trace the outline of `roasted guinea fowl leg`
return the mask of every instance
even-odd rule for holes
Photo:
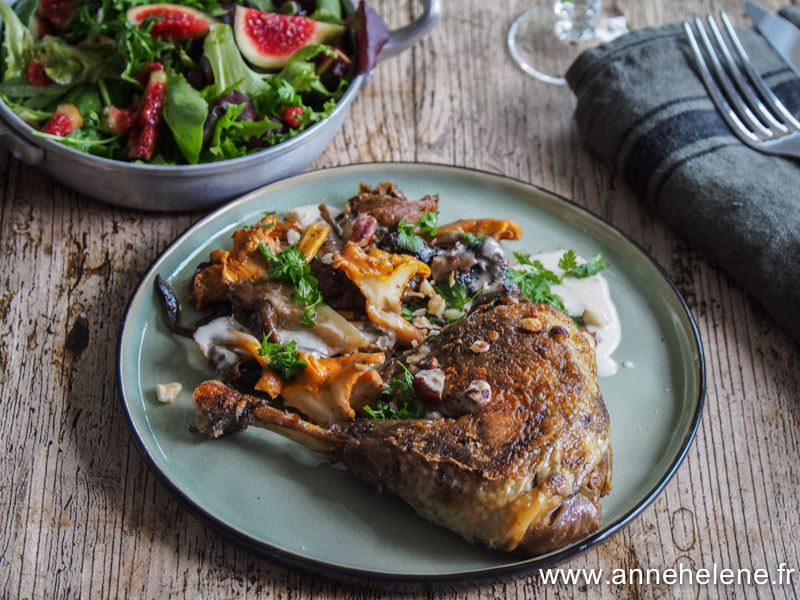
[[[193,397],[196,408],[195,420],[192,429],[198,433],[212,438],[243,429],[251,425],[274,431],[303,445],[313,451],[339,459],[345,440],[342,436],[328,428],[321,427],[304,420],[298,414],[273,408],[266,400],[240,393],[217,380],[209,380],[199,385],[194,391]]]
[[[600,527],[601,513],[599,498],[610,490],[611,470],[608,419],[597,385],[592,337],[555,309],[523,302],[476,312],[388,364],[383,375],[386,382],[402,361],[424,385],[418,386],[447,418],[392,421],[365,419],[321,427],[267,405],[264,401],[236,393],[218,382],[206,382],[196,389],[197,431],[213,436],[253,424],[271,429],[342,462],[359,478],[402,497],[421,515],[462,535],[471,542],[531,555],[545,552],[576,540]],[[437,369],[444,378],[429,376]]]

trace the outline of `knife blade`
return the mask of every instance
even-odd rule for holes
[[[800,30],[789,21],[767,9],[753,0],[748,0],[745,5],[746,10],[759,31],[784,60],[791,66],[800,77]]]

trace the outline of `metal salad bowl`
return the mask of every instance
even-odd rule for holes
[[[330,116],[288,140],[264,150],[238,158],[218,162],[171,166],[129,163],[91,155],[68,147],[57,142],[32,135],[30,127],[0,100],[0,146],[24,163],[36,166],[65,185],[89,196],[113,204],[136,209],[177,212],[208,208],[272,182],[301,172],[322,153],[340,129],[352,102],[369,77],[368,73],[356,75]],[[396,55],[415,44],[429,32],[441,16],[441,0],[421,0],[424,10],[420,17],[406,27],[390,32],[389,39],[379,55],[379,61]]]

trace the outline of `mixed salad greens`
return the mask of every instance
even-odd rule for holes
[[[329,116],[355,75],[370,70],[388,36],[384,22],[364,2],[348,17],[339,0],[178,0],[179,4],[151,4],[149,0],[20,0],[13,9],[0,1],[3,28],[0,97],[8,107],[33,128],[35,135],[56,140],[75,149],[107,158],[163,165],[192,164],[236,158],[282,142]]]

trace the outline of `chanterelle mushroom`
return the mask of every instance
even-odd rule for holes
[[[412,341],[421,341],[424,337],[421,331],[403,318],[401,298],[408,281],[416,274],[421,274],[424,279],[431,275],[430,268],[424,263],[408,255],[392,254],[375,248],[368,253],[354,243],[348,242],[340,253],[335,254],[332,261],[332,266],[343,271],[347,276],[359,289],[366,299],[366,311],[370,321],[380,327],[394,332],[398,343],[406,347],[410,346]]]

